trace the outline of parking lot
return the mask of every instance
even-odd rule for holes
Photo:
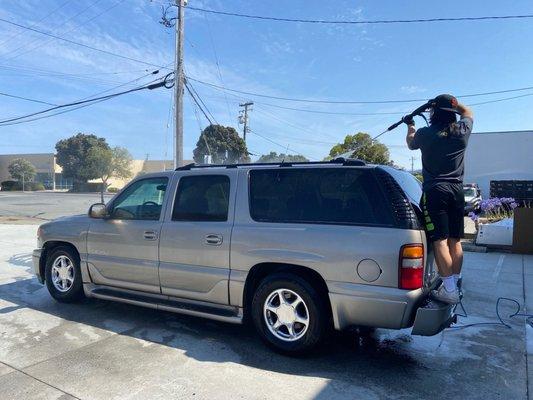
[[[42,223],[44,221],[68,215],[78,214],[87,212],[90,205],[95,203],[100,202],[100,193],[82,193],[78,194],[74,193],[50,192],[0,192],[0,222],[32,224]],[[111,198],[110,194],[105,196],[106,201]]]
[[[3,399],[47,398],[116,399],[153,398],[258,399],[280,397],[295,399],[327,399],[331,398],[374,399],[466,398],[471,399],[528,399],[528,369],[530,393],[532,393],[533,328],[527,327],[523,318],[506,319],[512,329],[497,325],[483,325],[461,329],[455,328],[433,337],[411,337],[408,330],[400,331],[377,330],[372,332],[333,334],[317,353],[305,358],[288,358],[268,350],[249,328],[104,301],[86,300],[80,304],[60,304],[55,302],[31,274],[31,251],[35,244],[35,225],[0,225],[0,385]],[[460,325],[496,320],[495,303],[499,296],[512,297],[533,310],[533,256],[492,253],[467,253],[465,261],[465,307],[470,317],[458,320]],[[513,313],[513,307],[507,303],[501,306],[502,315]]]

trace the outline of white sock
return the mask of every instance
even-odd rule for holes
[[[454,292],[456,289],[456,283],[455,283],[453,275],[452,276],[444,277],[442,279],[444,287],[447,292]]]

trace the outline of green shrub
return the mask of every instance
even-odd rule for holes
[[[22,186],[21,183],[18,182],[13,180],[9,180],[1,182],[1,190],[4,191],[13,191],[22,190]]]
[[[100,192],[101,190],[102,183],[87,182],[85,183],[75,183],[73,188],[69,191],[72,192]]]
[[[37,191],[45,190],[43,183],[39,182],[31,182],[27,184],[26,183],[27,188],[25,187],[26,190]]]
[[[107,191],[110,193],[117,193],[119,190],[120,189],[113,187],[109,187]]]

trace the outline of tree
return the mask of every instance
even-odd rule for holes
[[[384,144],[372,140],[371,136],[366,133],[359,132],[353,135],[347,135],[343,143],[333,146],[329,154],[329,158],[333,158],[345,153],[352,152],[349,156],[351,158],[356,158],[370,163],[379,164],[392,165],[388,149]]]
[[[26,159],[22,158],[13,159],[8,166],[8,171],[13,179],[24,182],[32,182],[36,174],[36,169],[34,165]]]
[[[256,161],[259,163],[279,163],[283,161],[286,162],[304,162],[309,161],[307,158],[301,155],[293,155],[281,153],[279,154],[276,152],[271,151],[269,154],[263,155]]]
[[[122,147],[115,147],[112,149],[99,146],[93,146],[88,153],[88,161],[94,169],[94,174],[98,176],[102,181],[101,190],[101,202],[104,203],[104,192],[107,190],[109,178],[113,177],[121,179],[128,179],[132,174],[130,167],[132,161],[132,157],[128,151],[128,150]]]
[[[220,164],[226,164],[240,162],[250,162],[249,154],[245,143],[234,128],[217,125],[210,125],[203,130],[199,138],[193,153],[193,158],[196,163],[203,164],[206,155],[211,155],[213,163]]]
[[[100,138],[92,134],[87,134],[79,133],[74,136],[61,140],[56,143],[56,163],[62,167],[62,172],[65,177],[72,178],[75,185],[79,185],[85,183],[89,180],[99,178],[95,165],[96,159],[87,157],[93,148],[98,148],[110,150],[109,146],[104,138]]]

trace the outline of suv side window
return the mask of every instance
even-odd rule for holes
[[[136,181],[125,189],[117,198],[113,203],[110,213],[111,218],[116,219],[141,220],[159,220],[163,202],[168,182],[168,178],[164,177],[156,177],[154,178],[148,178]]]
[[[222,175],[198,175],[194,176],[187,176],[180,178],[176,195],[172,216],[172,221],[227,221],[228,217],[230,186],[230,181],[228,176]]]
[[[310,223],[356,225],[393,225],[393,218],[377,182],[369,169],[340,168],[307,168],[303,169],[291,168],[290,169],[266,170],[258,169],[250,172],[250,212],[253,220],[263,222]]]

